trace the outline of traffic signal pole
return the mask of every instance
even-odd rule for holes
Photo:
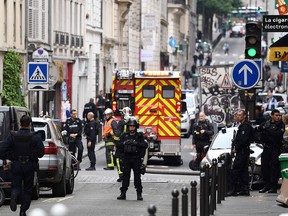
[[[245,59],[255,60],[260,59],[261,59],[261,45],[262,27],[262,23],[258,21],[250,21],[246,23],[246,27],[245,46]],[[256,102],[256,89],[254,88],[250,88],[252,89],[247,89],[243,90],[242,95],[242,97],[244,93],[245,101],[245,109],[248,115],[250,121],[251,120],[255,119]]]

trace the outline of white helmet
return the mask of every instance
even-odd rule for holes
[[[108,108],[104,111],[105,116],[107,114],[113,114],[113,113],[112,109]]]
[[[132,110],[128,107],[124,107],[121,111],[122,115],[123,115],[125,120],[128,120],[129,118],[132,114]]]

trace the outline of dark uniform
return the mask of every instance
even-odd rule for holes
[[[264,146],[264,148],[261,157],[261,168],[263,179],[265,183],[265,187],[258,192],[263,193],[267,191],[270,193],[277,193],[277,188],[278,182],[280,175],[280,166],[278,158],[280,154],[280,150],[282,143],[283,136],[285,129],[285,125],[281,120],[274,122],[272,120],[268,120],[260,125],[256,130],[261,131],[261,140]]]
[[[142,192],[141,173],[141,168],[146,149],[148,145],[144,138],[144,134],[140,132],[133,134],[129,131],[122,134],[118,143],[117,144],[117,148],[122,151],[124,156],[123,159],[124,168],[123,173],[123,178],[121,190],[121,195],[116,199],[125,200],[126,198],[126,192],[128,189],[130,181],[131,169],[133,170],[134,176],[134,185],[136,189],[137,193],[137,200],[143,200],[142,196]],[[138,123],[134,120],[129,119],[127,123],[127,127],[136,125],[134,126],[138,127]]]
[[[93,99],[90,99],[90,102],[85,104],[84,106],[83,115],[83,120],[84,120],[88,121],[87,116],[88,113],[91,112],[94,114],[94,118],[96,119],[97,115],[96,106],[94,102],[93,103]]]
[[[232,190],[227,194],[229,195],[250,195],[249,190],[249,175],[248,170],[250,151],[250,144],[253,142],[254,136],[253,128],[249,122],[245,120],[245,121],[240,124],[234,140],[234,148],[236,151],[236,155],[233,164],[232,168],[231,173]]]
[[[201,161],[202,154],[204,153],[204,146],[208,145],[209,147],[211,138],[213,136],[214,132],[213,125],[206,119],[203,121],[199,121],[193,124],[192,131],[193,139],[192,143],[196,145],[197,157],[195,163],[196,161],[196,167],[199,167],[199,165]],[[205,131],[202,135],[200,132],[201,130],[205,130]]]
[[[95,170],[96,161],[95,150],[96,140],[97,136],[99,133],[99,124],[100,124],[99,120],[91,120],[93,121],[88,121],[85,125],[84,130],[85,136],[86,134],[87,143],[90,143],[90,146],[87,146],[88,153],[88,157],[90,161],[90,167],[85,170]]]
[[[20,216],[25,216],[27,211],[30,207],[34,177],[34,173],[38,166],[38,158],[43,157],[44,153],[44,146],[42,141],[40,137],[36,134],[31,132],[29,128],[22,128],[17,132],[12,134],[4,141],[0,147],[0,155],[5,155],[6,153],[6,158],[1,159],[8,159],[12,161],[11,169],[12,177],[12,181],[11,198],[10,207],[12,211],[16,211],[17,207],[17,198],[22,192],[22,201],[21,205]],[[22,181],[24,183],[22,186]]]
[[[82,122],[79,118],[75,118],[75,119],[70,118],[68,119],[67,119],[64,125],[63,130],[66,130],[68,139],[69,150],[75,157],[76,151],[76,147],[78,148],[78,152],[77,157],[78,162],[82,162],[83,149],[82,138]],[[70,137],[70,134],[77,134],[76,138]]]

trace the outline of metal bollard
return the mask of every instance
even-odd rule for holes
[[[210,205],[209,207],[210,211],[209,211],[211,215],[214,215],[214,210],[216,210],[216,173],[217,161],[218,160],[214,159],[212,161],[212,169],[211,174],[212,172],[211,187],[211,192],[210,201]]]
[[[182,216],[188,216],[188,188],[184,186],[181,191],[182,191]]]
[[[209,198],[210,192],[209,177],[210,179],[209,172],[209,166],[207,163],[204,167],[205,173],[205,180],[204,197],[204,207],[205,211],[204,214],[205,216],[209,216]]]
[[[225,162],[224,158],[225,159],[224,155],[222,155],[221,158],[222,167],[221,168],[222,171],[221,172],[222,178],[221,176],[222,181],[221,186],[222,184],[221,193],[221,200],[225,200]]]
[[[206,163],[201,170],[200,173],[200,216],[207,216],[207,212],[209,215],[209,176],[207,170],[208,170],[208,166]],[[208,199],[208,204],[207,202]]]
[[[227,198],[228,189],[227,174],[227,167],[225,155],[223,155],[223,165],[224,163],[223,170],[223,183],[224,181],[223,186],[223,199],[224,201],[226,196]]]
[[[148,208],[148,210],[149,216],[156,216],[156,213],[155,215],[157,208],[156,210],[156,206],[152,204],[150,204]]]
[[[179,191],[176,189],[175,188],[172,192],[172,197],[173,195],[172,202],[172,216],[178,216],[179,202],[178,195],[179,197]]]
[[[218,158],[217,167],[217,204],[221,204],[221,200],[222,194],[221,196],[222,188],[221,190],[222,184],[221,186],[222,182],[222,173],[221,175],[222,168],[221,170],[222,164],[220,158]]]
[[[103,128],[103,123],[101,122],[99,123],[100,127],[98,137],[98,142],[99,144],[102,140]]]
[[[190,183],[192,187],[191,188],[191,216],[197,216],[197,190],[196,185],[197,187],[197,182],[195,181],[193,181]]]

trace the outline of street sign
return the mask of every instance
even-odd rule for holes
[[[48,91],[49,89],[49,84],[47,83],[40,83],[42,84],[38,83],[29,83],[28,86],[28,90],[31,91]]]
[[[47,62],[29,62],[28,65],[28,83],[48,83],[48,67],[49,63]]]
[[[259,80],[261,75],[259,67],[255,61],[246,59],[235,64],[232,70],[232,79],[234,83],[238,88],[243,89],[248,89],[252,88],[257,84]]]
[[[263,15],[263,32],[288,32],[287,19],[287,15]]]
[[[38,49],[32,53],[32,57],[34,61],[48,61],[49,57],[49,53],[45,50],[42,48],[40,48]]]
[[[232,85],[230,81],[228,73],[227,75],[226,73],[221,84],[221,88],[231,89],[232,87]]]

